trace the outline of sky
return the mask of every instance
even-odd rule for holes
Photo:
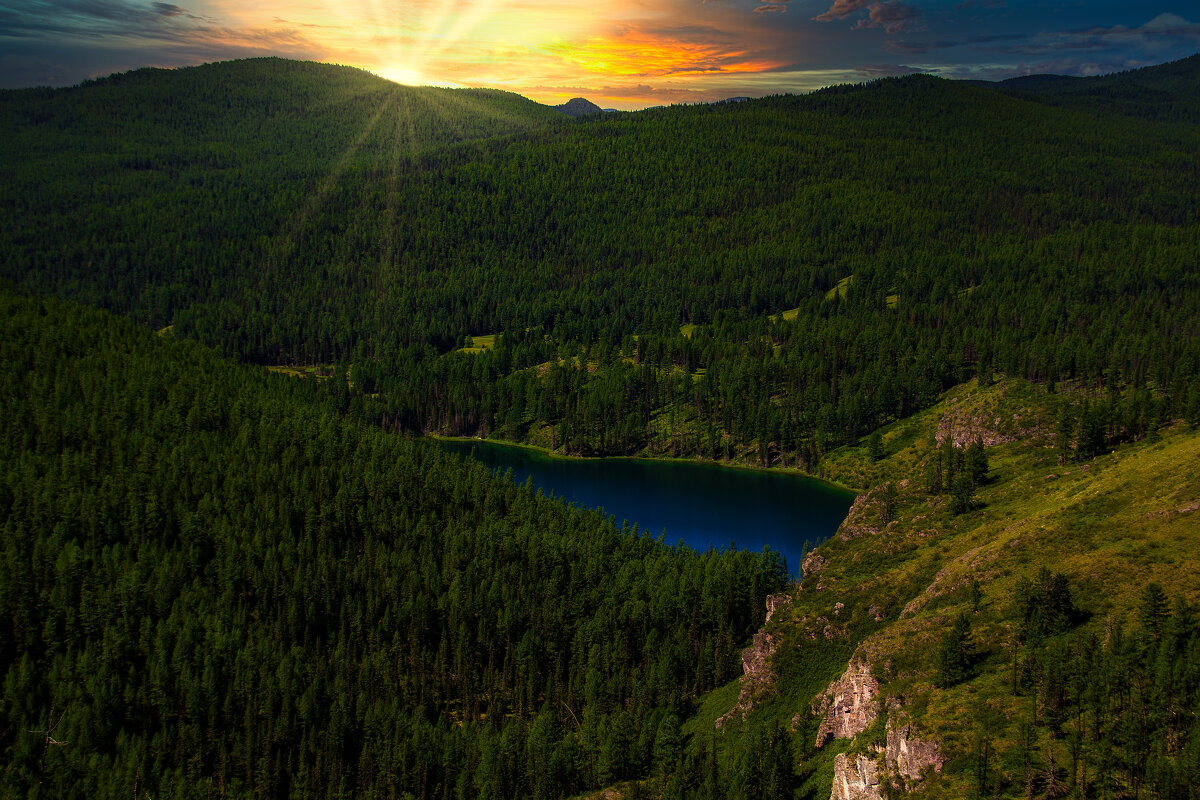
[[[1034,2],[1029,0],[604,0],[585,3],[544,0],[184,0],[175,3],[135,0],[0,0],[0,88],[71,85],[86,79],[147,66],[172,67],[266,55],[352,65],[404,84],[503,88],[552,105],[580,95],[606,108],[632,108],[811,90],[823,86],[920,71],[953,78],[999,79],[1038,72],[1094,75],[1166,62],[1200,52],[1200,7],[1192,0]]]

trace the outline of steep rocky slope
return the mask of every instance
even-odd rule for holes
[[[805,560],[806,579],[756,636],[755,654],[735,713],[786,716],[791,729],[811,742],[800,763],[836,751],[820,800],[874,800],[900,792],[925,797],[970,796],[982,784],[999,797],[1058,791],[1077,782],[1113,798],[1137,783],[1136,767],[1113,768],[1111,777],[1096,777],[1085,746],[1062,734],[1053,699],[1042,685],[1053,678],[1051,654],[1091,636],[1097,651],[1143,619],[1146,585],[1157,583],[1165,596],[1197,604],[1200,592],[1200,434],[1178,421],[1133,441],[1114,413],[1104,423],[1105,455],[1078,460],[1079,432],[1058,422],[1104,402],[1079,386],[1055,393],[1012,379],[984,389],[971,382],[949,392],[936,407],[884,430],[885,459],[872,463],[865,446],[837,452],[827,464],[842,479],[867,487],[838,533]],[[965,513],[951,514],[949,494],[929,493],[929,464],[945,457],[947,440],[961,446],[979,439],[991,467]],[[1068,631],[1034,646],[1021,610],[1025,597],[1050,575],[1059,576],[1076,604]],[[948,680],[943,650],[957,619],[970,630],[965,673]],[[823,690],[808,699],[795,692],[832,668],[813,654],[821,651],[849,653]]]

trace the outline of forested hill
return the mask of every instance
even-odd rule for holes
[[[1085,108],[1101,113],[1115,113],[1152,120],[1200,123],[1200,53],[1179,61],[1107,75],[1086,78],[1047,74],[1023,76],[992,84],[980,82],[1007,93],[1057,105]]]
[[[4,275],[25,287],[103,306],[249,361],[268,364],[339,363],[352,369],[353,393],[371,419],[410,430],[506,436],[576,453],[637,453],[737,457],[816,468],[823,453],[932,403],[941,390],[994,369],[1045,383],[1077,378],[1118,391],[1150,387],[1159,417],[1184,406],[1200,371],[1200,279],[1190,267],[1200,256],[1196,195],[1200,128],[1017,99],[988,88],[917,76],[791,97],[572,120],[509,95],[403,89],[343,68],[268,61],[134,75],[66,91],[5,94],[0,239]],[[311,100],[297,118],[274,116],[272,97],[293,96],[295,76],[307,76]],[[153,108],[190,108],[206,96],[199,137]],[[71,110],[78,104],[131,122],[106,128]],[[226,93],[260,100],[221,111]]]
[[[1194,264],[1200,249],[1196,202],[1198,128],[1058,108],[924,76],[730,105],[676,108],[576,122],[508,95],[402,89],[349,69],[268,61],[131,75],[67,91],[6,94],[2,245],[5,275],[20,284],[101,305],[260,363],[354,362],[356,389],[371,396],[374,417],[412,430],[503,434],[577,452],[668,452],[726,456],[749,447],[764,464],[780,457],[812,466],[823,451],[930,403],[940,391],[983,368],[1044,380],[1081,377],[1119,387],[1153,382],[1177,404],[1200,368],[1194,321],[1200,314]],[[504,334],[493,351],[453,353],[469,334]],[[171,115],[200,107],[198,135]],[[680,381],[676,369],[705,379]]]
[[[212,64],[177,70],[142,69],[63,89],[0,91],[0,136],[3,152],[2,217],[22,229],[3,241],[6,276],[161,325],[195,303],[226,301],[238,306],[271,290],[285,291],[289,281],[283,273],[314,271],[312,288],[331,295],[321,281],[337,280],[328,254],[315,258],[298,241],[313,227],[336,235],[345,224],[345,189],[365,170],[379,180],[391,203],[370,210],[370,222],[396,215],[396,185],[433,151],[481,139],[534,131],[564,121],[554,110],[508,92],[404,87],[357,69],[271,58]]]
[[[786,582],[779,556],[733,552],[695,554],[616,527],[597,512],[581,512],[422,444],[345,420],[308,383],[223,361],[201,346],[159,337],[108,314],[3,291],[0,299],[0,566],[0,796],[61,798],[196,797],[557,797],[678,766],[681,725],[693,698],[736,675],[736,648],[763,619],[765,596]]]

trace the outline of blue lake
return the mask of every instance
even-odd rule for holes
[[[475,458],[500,472],[511,470],[513,479],[521,484],[528,478],[543,491],[580,506],[603,509],[620,523],[626,521],[655,536],[663,532],[668,543],[684,542],[698,551],[731,545],[759,552],[765,545],[785,555],[789,571],[797,578],[806,541],[813,548],[834,533],[850,508],[855,495],[813,480],[793,475],[684,462],[655,461],[621,458],[589,459],[554,458],[529,449],[480,441],[439,441],[444,450]]]

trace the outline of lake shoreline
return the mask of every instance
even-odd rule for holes
[[[448,436],[436,434],[422,434],[419,438],[440,442],[485,443],[491,445],[531,451],[551,460],[590,462],[614,461],[650,462],[707,466],[725,470],[742,471],[770,475],[786,475],[805,479],[856,498],[862,491],[832,480],[814,475],[793,467],[767,468],[743,464],[722,462],[696,458],[686,458],[663,456],[582,456],[559,453],[542,446],[506,440],[465,436]]]

